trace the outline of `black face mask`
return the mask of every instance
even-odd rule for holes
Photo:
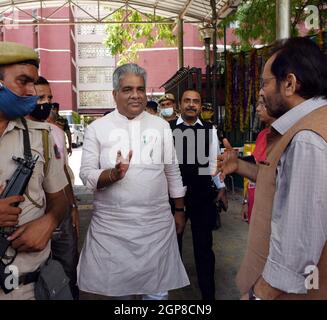
[[[30,113],[30,116],[40,121],[45,121],[49,116],[50,112],[52,108],[52,104],[50,103],[45,103],[41,104],[37,104],[35,109]]]

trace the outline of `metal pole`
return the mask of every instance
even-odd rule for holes
[[[218,59],[217,44],[217,16],[218,15],[214,14],[213,29],[212,43],[213,45],[213,65],[216,66],[217,64]]]
[[[227,60],[227,34],[226,25],[224,25],[224,69],[226,72]]]
[[[212,11],[212,16],[213,36],[213,54],[214,58],[212,72],[213,73],[212,82],[213,87],[212,94],[212,103],[214,110],[214,122],[217,126],[218,122],[218,118],[217,97],[217,18],[216,1],[214,0],[210,0],[211,7]]]
[[[223,52],[224,60],[224,97],[225,101],[221,101],[220,104],[220,123],[219,123],[221,131],[223,131],[224,124],[222,104],[225,106],[226,102],[226,96],[227,78],[227,34],[226,25],[224,25],[224,54]],[[222,80],[222,77],[221,78]]]
[[[183,19],[181,19],[179,18],[177,23],[178,27],[178,69],[182,68],[184,65],[184,60],[183,43]]]
[[[290,4],[290,0],[276,0],[276,38],[277,40],[287,38],[291,37],[290,36],[291,25]]]
[[[202,70],[201,68],[197,68],[196,81],[196,88],[198,92],[201,92],[202,84]]]
[[[210,83],[211,85],[210,68],[211,65],[210,60],[210,38],[204,38],[205,50],[205,56],[206,74],[206,92],[205,101],[208,102],[206,103],[211,102],[211,88]]]

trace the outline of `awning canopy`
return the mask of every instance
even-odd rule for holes
[[[122,23],[126,21],[108,21],[113,13],[120,9],[133,9],[146,14],[150,14],[151,18],[141,22],[146,23],[153,22],[166,23],[175,23],[178,18],[184,19],[185,23],[210,23],[212,16],[212,12],[210,0],[122,0],[109,1],[87,0],[0,0],[0,21],[4,24],[20,25],[33,24],[63,24],[86,23]],[[217,12],[218,21],[225,17],[240,4],[241,0],[215,0]],[[61,9],[71,7],[73,14],[63,18],[60,14]],[[84,18],[74,16],[77,8],[84,12]],[[166,18],[164,21],[156,19],[158,16]],[[23,15],[16,13],[24,13]]]

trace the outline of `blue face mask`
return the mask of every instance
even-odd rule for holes
[[[160,111],[162,116],[165,117],[169,117],[173,115],[174,111],[174,109],[172,108],[164,108],[166,109],[161,109],[161,111]]]
[[[16,119],[27,115],[31,113],[35,109],[37,102],[39,98],[38,96],[26,96],[22,97],[17,95],[1,83],[0,84],[0,112],[4,113],[8,120]]]

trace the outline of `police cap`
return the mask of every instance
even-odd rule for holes
[[[203,103],[202,108],[203,111],[214,111],[214,109],[211,103]]]
[[[31,64],[37,67],[38,69],[39,64],[39,60],[37,52],[36,52],[31,48],[21,44],[13,42],[0,42],[0,65],[7,65],[19,63],[24,63]]]
[[[171,93],[167,93],[161,97],[158,102],[159,104],[164,101],[169,100],[173,101],[174,102],[175,102],[175,98],[173,94]]]

